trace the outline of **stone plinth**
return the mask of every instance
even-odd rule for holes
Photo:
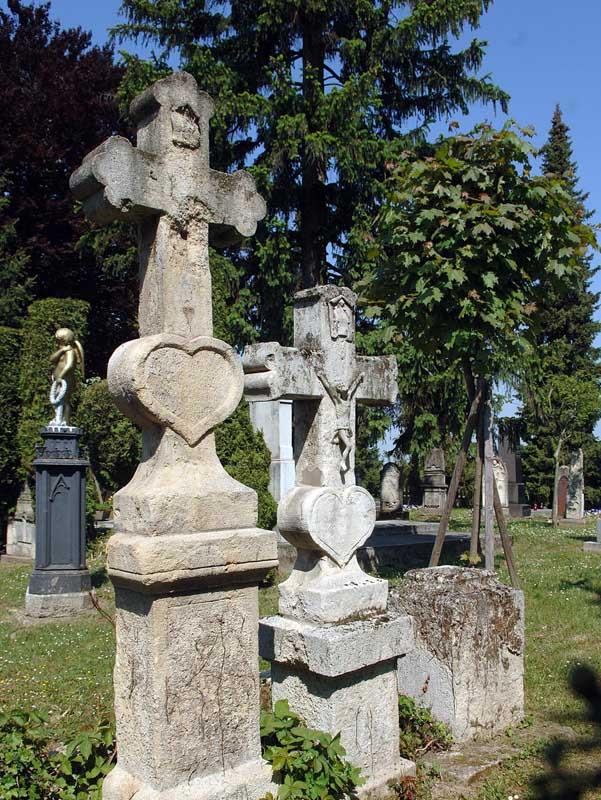
[[[386,793],[388,783],[402,776],[415,774],[415,764],[398,756],[398,712],[392,715],[389,709],[398,707],[396,670],[397,658],[411,650],[413,643],[413,623],[410,617],[381,615],[365,620],[327,626],[278,617],[263,619],[260,626],[260,652],[271,664],[273,702],[287,698],[291,707],[306,720],[310,727],[339,733],[349,759],[369,780],[360,790],[361,796],[379,796]]]
[[[601,553],[601,519],[597,519],[597,536],[596,541],[585,542],[583,546],[584,551],[587,552]]]
[[[36,477],[36,546],[35,568],[30,577],[26,598],[25,613],[33,617],[58,617],[67,616],[92,606],[90,595],[91,581],[86,565],[85,506],[85,476],[89,462],[79,454],[80,429],[72,427],[56,428],[48,427],[42,430],[43,446],[34,462]]]
[[[266,444],[271,454],[269,491],[277,502],[295,486],[295,466],[293,454],[292,431],[292,400],[276,400],[276,401],[254,402],[249,403],[250,416],[254,428],[262,433]]]
[[[524,594],[499,583],[492,572],[454,567],[439,567],[407,572],[402,584],[392,590],[389,605],[390,611],[413,616],[415,623],[415,649],[398,661],[399,692],[411,696],[419,703],[431,709],[434,716],[448,724],[457,741],[491,737],[520,722],[524,712]]]
[[[14,516],[8,520],[7,531],[6,553],[2,557],[2,561],[28,563],[35,560],[35,533],[34,512],[29,484],[25,481],[17,501]]]

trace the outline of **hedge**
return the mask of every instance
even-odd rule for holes
[[[19,489],[18,471],[19,463],[19,455],[16,443],[20,408],[19,383],[19,366],[21,346],[21,332],[14,329],[0,326],[0,363],[2,371],[0,382],[0,406],[2,410],[2,424],[0,428],[0,519],[5,520],[10,510],[15,504]]]

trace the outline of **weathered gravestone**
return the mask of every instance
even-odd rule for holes
[[[261,621],[260,653],[272,663],[272,700],[285,698],[310,726],[340,735],[350,760],[362,769],[367,781],[361,792],[378,791],[413,764],[400,761],[398,749],[398,711],[395,673],[397,658],[412,646],[412,624],[407,615],[390,620],[386,613],[388,583],[361,571],[355,553],[371,533],[375,520],[375,502],[368,492],[354,483],[356,403],[391,404],[397,395],[395,358],[357,356],[355,350],[355,294],[346,288],[325,285],[296,294],[294,312],[294,348],[268,343],[249,346],[243,355],[247,399],[293,398],[297,486],[279,503],[277,528],[299,551],[291,576],[279,587],[279,615]]]
[[[497,455],[492,458],[493,473],[497,488],[502,509],[505,516],[509,516],[509,479],[507,466],[503,460]],[[485,477],[483,474],[482,485],[482,506],[486,506],[486,492]]]
[[[379,517],[382,519],[389,519],[399,515],[402,511],[403,503],[403,497],[401,485],[401,472],[397,464],[393,462],[388,462],[382,467],[380,478],[380,512]]]
[[[28,482],[24,481],[23,485],[17,501],[14,515],[8,520],[7,531],[6,554],[2,556],[2,561],[13,562],[29,562],[35,560],[35,534],[34,511],[31,493]]]
[[[583,547],[585,552],[590,552],[601,553],[601,519],[597,519],[596,527],[597,535],[596,541],[591,541],[585,542]]]
[[[528,504],[523,476],[521,458],[519,450],[519,441],[510,435],[502,436],[499,442],[499,456],[504,462],[507,468],[508,478],[508,500],[509,516],[518,518],[530,516],[531,512],[530,505]]]
[[[415,648],[398,662],[399,692],[411,696],[421,705],[428,707],[436,717],[449,725],[456,741],[491,737],[520,722],[524,711],[524,599],[523,592],[501,584],[491,572],[479,569],[445,566],[407,572],[402,583],[391,591],[390,613],[411,614],[415,622]]]
[[[89,218],[103,225],[119,218],[138,224],[140,269],[139,339],[120,346],[109,362],[109,387],[118,407],[143,428],[143,459],[130,483],[114,496],[115,533],[108,544],[108,571],[116,589],[117,649],[114,681],[119,761],[104,783],[103,800],[257,800],[269,789],[271,771],[261,759],[259,734],[258,613],[258,581],[277,563],[274,533],[257,529],[257,498],[255,492],[229,477],[216,456],[213,429],[235,409],[243,393],[243,374],[239,358],[229,345],[213,337],[209,241],[222,245],[252,234],[266,210],[250,176],[240,171],[229,176],[209,169],[209,123],[214,104],[187,73],[177,73],[159,81],[132,102],[129,114],[137,127],[137,149],[121,137],[112,137],[90,154],[70,181]]]
[[[423,509],[428,512],[438,514],[442,514],[444,509],[447,497],[447,492],[445,470],[445,460],[444,451],[440,448],[433,448],[425,460],[423,482],[422,486],[423,490]]]
[[[566,510],[566,520],[581,521],[584,519],[584,467],[583,452],[581,448],[571,453],[568,468],[568,488]]]

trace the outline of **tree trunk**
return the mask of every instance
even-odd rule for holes
[[[429,566],[434,567],[438,565],[450,517],[465,464],[478,414],[482,396],[480,385],[471,405],[462,441],[461,448],[458,454],[448,491],[445,507],[439,523],[436,539],[430,561]]]
[[[479,563],[480,546],[479,539],[481,523],[481,510],[484,451],[483,430],[483,420],[482,407],[480,407],[478,415],[476,433],[477,437],[476,450],[475,471],[472,520],[469,561],[471,565]]]
[[[325,234],[327,211],[325,191],[325,165],[323,157],[312,155],[304,144],[301,154],[302,161],[300,199],[300,231],[302,284],[303,288],[309,288],[323,281],[326,262],[326,238]],[[311,115],[319,107],[324,89],[324,66],[325,56],[323,19],[320,14],[303,13],[302,22],[302,54],[303,74],[302,89],[309,133],[319,130],[319,122]]]
[[[491,399],[490,383],[486,382],[483,406],[484,458],[485,510],[484,508],[485,522],[485,568],[494,572],[494,489],[495,485],[493,467],[493,461],[494,455],[492,434],[493,428],[492,397]]]

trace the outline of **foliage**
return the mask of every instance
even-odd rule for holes
[[[250,168],[268,202],[269,216],[244,250],[224,254],[235,263],[241,287],[250,293],[252,322],[263,338],[283,341],[289,333],[289,303],[294,289],[334,279],[349,284],[362,264],[361,243],[370,223],[386,161],[397,152],[404,137],[421,135],[430,122],[458,111],[466,113],[470,103],[480,101],[506,104],[507,96],[487,78],[477,78],[484,56],[484,42],[473,39],[463,49],[450,43],[467,29],[475,29],[491,0],[397,0],[384,4],[355,0],[346,3],[306,2],[299,0],[240,0],[210,4],[187,0],[156,4],[143,0],[123,0],[121,10],[127,21],[112,30],[117,39],[139,39],[156,46],[156,54],[148,64],[131,55],[125,57],[127,73],[121,88],[122,104],[163,74],[173,61],[196,76],[200,86],[220,101],[212,123],[212,163],[216,169]]]
[[[0,305],[0,322],[16,327],[29,302],[44,297],[74,297],[92,302],[90,328],[95,333],[88,360],[93,372],[102,373],[111,350],[123,339],[124,317],[129,324],[136,311],[126,287],[135,274],[124,276],[115,271],[113,262],[90,258],[90,249],[76,248],[80,236],[89,228],[82,215],[77,213],[68,185],[70,174],[77,168],[85,155],[111,134],[123,131],[114,97],[123,70],[114,64],[112,48],[91,45],[91,35],[78,28],[64,29],[50,18],[50,3],[34,4],[10,0],[0,8],[0,95],[2,107],[11,111],[3,116],[3,134],[0,140],[0,178],[3,182],[0,215],[0,287],[7,291]]]
[[[547,770],[533,781],[534,797],[540,800],[575,800],[593,796],[590,792],[601,787],[601,773],[595,759],[588,758],[586,766],[580,764],[575,768],[570,762],[570,754],[581,753],[586,756],[598,750],[601,745],[601,685],[598,674],[589,666],[578,666],[573,669],[570,676],[570,683],[573,693],[586,706],[585,717],[593,726],[592,735],[585,737],[579,737],[572,741],[556,740],[549,745],[546,752]]]
[[[344,759],[345,751],[340,743],[339,735],[334,736],[305,727],[303,721],[289,708],[288,701],[282,700],[275,703],[273,712],[262,711],[260,725],[263,756],[272,766],[275,780],[280,784],[276,800],[342,800],[353,794],[355,788],[363,782],[359,770],[351,765]],[[270,792],[264,800],[275,800]]]
[[[104,723],[91,733],[83,732],[61,748],[50,740],[46,728],[47,716],[36,712],[12,711],[0,713],[0,796],[5,800],[24,798],[28,800],[101,800],[102,780],[111,768],[116,753],[113,730]]]
[[[23,479],[30,474],[36,443],[40,441],[40,429],[47,424],[53,414],[48,399],[51,367],[49,357],[56,348],[54,334],[59,327],[67,327],[73,330],[80,341],[85,345],[89,305],[82,300],[49,298],[36,301],[29,306],[28,313],[22,327],[22,347],[19,374],[19,393],[22,407],[17,436],[21,472]],[[76,414],[81,389],[77,388],[72,396],[72,405]]]
[[[579,259],[578,269],[565,284],[562,293],[558,293],[549,281],[541,285],[537,302],[537,321],[532,359],[523,373],[521,394],[524,401],[521,417],[521,430],[527,442],[523,452],[524,473],[530,499],[538,503],[549,503],[554,480],[554,453],[558,432],[548,421],[541,398],[549,394],[549,382],[561,376],[581,376],[582,381],[599,383],[601,372],[598,349],[594,343],[601,326],[594,318],[600,295],[590,289],[595,270],[592,266],[590,256]],[[544,171],[561,179],[572,199],[576,213],[585,219],[590,216],[585,207],[586,195],[579,191],[576,165],[573,160],[569,129],[563,120],[561,112],[558,106],[554,113],[548,140],[542,150]],[[593,432],[597,419],[587,419],[584,427],[578,427],[574,422],[570,425],[571,435],[584,450],[587,475],[585,490],[588,504],[594,506],[601,502],[601,464],[598,460],[599,451]]]
[[[268,489],[271,456],[265,444],[262,434],[253,430],[247,403],[242,401],[234,413],[216,428],[215,434],[217,453],[226,471],[237,481],[252,488],[257,492],[259,504],[258,525],[263,528],[270,529],[275,525],[276,513],[276,505]]]
[[[400,753],[403,758],[414,760],[425,752],[445,750],[451,746],[453,739],[451,732],[446,724],[436,719],[429,710],[418,705],[413,698],[399,694],[400,746]]]
[[[0,363],[2,367],[3,375],[0,381],[0,406],[3,410],[3,419],[0,434],[0,518],[5,518],[7,513],[16,501],[19,487],[17,472],[19,464],[18,451],[15,445],[20,407],[19,384],[18,378],[21,343],[20,331],[0,326]]]
[[[388,328],[389,338],[408,339],[420,351],[438,356],[445,364],[467,363],[475,373],[488,378],[519,363],[531,339],[539,284],[543,279],[561,289],[561,279],[573,275],[588,246],[596,244],[593,232],[574,212],[570,196],[557,178],[531,175],[532,145],[520,135],[530,136],[532,132],[508,123],[499,132],[480,124],[470,135],[455,135],[423,146],[417,154],[406,151],[391,168],[386,200],[377,218],[371,251],[372,270],[361,286],[373,304],[367,313],[380,316]]]
[[[110,395],[106,380],[92,379],[83,388],[82,395],[77,414],[78,425],[83,429],[83,441],[87,448],[92,469],[101,489],[103,499],[107,499],[116,491],[128,483],[138,465],[141,451],[141,440],[140,433],[136,426],[119,411]]]
[[[52,777],[47,755],[47,743],[43,728],[46,718],[39,713],[14,711],[0,713],[0,796],[8,800],[15,798],[27,798],[27,800],[46,800],[51,784]]]

